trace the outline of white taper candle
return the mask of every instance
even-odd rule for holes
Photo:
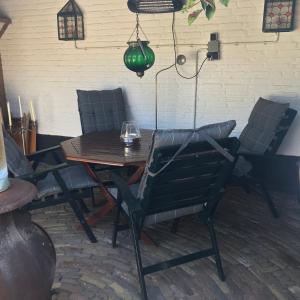
[[[30,102],[30,110],[31,118],[33,122],[36,122],[36,118],[33,104],[32,99]]]
[[[10,104],[8,100],[7,103],[7,109],[8,113],[9,127],[12,127],[12,120],[11,113]]]
[[[21,119],[23,116],[22,107],[21,102],[21,98],[22,97],[18,96],[19,107],[20,115]]]

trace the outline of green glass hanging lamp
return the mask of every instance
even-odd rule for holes
[[[139,35],[139,27],[140,29],[138,13],[137,16],[137,23],[135,29],[128,42],[128,47],[124,54],[123,60],[126,67],[130,70],[136,73],[138,77],[142,78],[145,71],[152,67],[155,61],[155,55],[153,51],[149,46],[149,41],[144,41],[140,40]],[[130,41],[131,38],[135,31],[136,33],[136,41]]]

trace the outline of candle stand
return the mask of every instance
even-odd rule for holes
[[[30,154],[36,152],[36,144],[37,126],[37,122],[31,121],[29,116],[24,114],[22,118],[17,118],[19,119],[14,118],[11,126],[7,127],[10,134],[14,139],[16,142],[20,147],[25,155]]]

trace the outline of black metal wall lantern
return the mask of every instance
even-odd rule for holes
[[[169,13],[173,12],[180,11],[186,3],[186,0],[128,0],[128,7],[132,12],[137,13],[144,13],[148,14],[161,13]]]
[[[294,22],[295,8],[296,0],[265,0],[264,10],[263,27],[263,32],[286,32],[294,30]]]
[[[69,0],[66,4],[58,13],[57,16],[58,36],[59,40],[84,40],[84,30],[83,15],[78,5],[74,0]]]

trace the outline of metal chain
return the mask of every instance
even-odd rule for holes
[[[139,22],[139,15],[137,12],[136,17],[136,35],[138,41],[139,39],[139,25],[140,27]]]
[[[149,41],[148,37],[147,36],[143,30],[141,25],[140,24],[139,15],[137,12],[136,17],[136,24],[133,30],[132,34],[131,34],[129,39],[128,41],[129,43],[131,39],[133,36],[135,32],[136,34],[136,40],[140,39],[139,37],[140,31],[143,34],[147,41]]]

